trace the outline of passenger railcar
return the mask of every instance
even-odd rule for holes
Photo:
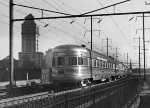
[[[106,56],[102,54],[92,51],[87,48],[81,46],[73,45],[62,45],[55,47],[53,50],[53,57],[52,68],[52,72],[53,82],[56,83],[77,83],[82,81],[86,79],[90,79],[97,80],[106,79],[116,75],[121,76],[127,74],[125,67],[122,63],[114,61],[115,60],[111,57]],[[92,63],[92,66],[89,65]],[[89,61],[92,60],[92,62]],[[92,67],[92,69],[89,68]],[[93,71],[90,71],[91,70]]]

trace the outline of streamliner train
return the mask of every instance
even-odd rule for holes
[[[116,76],[125,76],[130,73],[129,72],[127,66],[126,66],[122,63],[118,61],[115,61],[113,57],[109,57],[102,54],[98,53],[94,51],[89,50],[89,49],[82,46],[72,45],[62,45],[55,47],[53,50],[53,55],[52,70],[52,74],[53,82],[56,83],[78,83],[86,80],[89,82],[97,80],[107,79]]]

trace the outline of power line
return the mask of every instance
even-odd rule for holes
[[[10,25],[9,24],[0,20],[0,22],[6,25]]]
[[[56,0],[62,3],[68,7],[69,8],[75,11],[76,12],[82,14],[80,12],[75,9],[71,7],[67,4],[61,1],[62,0]]]
[[[0,16],[6,17],[10,17],[6,15],[0,13]]]
[[[45,0],[41,0],[49,4],[48,2],[45,1]],[[65,34],[69,34],[66,32],[63,31]],[[53,26],[53,28],[55,28],[56,29],[56,27]],[[60,28],[59,31],[62,31]],[[81,39],[79,39],[81,41],[83,42]],[[77,37],[76,39],[78,39]],[[86,43],[85,41],[84,43]],[[52,5],[49,5],[52,6]],[[71,36],[74,37],[74,36]],[[80,24],[78,23],[78,24]],[[77,30],[77,29],[75,28]],[[81,26],[81,25],[80,25]],[[83,26],[82,26],[83,27]],[[57,28],[58,29],[58,28]]]
[[[129,43],[122,31],[118,25],[112,17],[110,15],[110,17],[120,32],[127,42],[129,45]],[[98,0],[101,6],[104,7],[102,3],[101,4],[100,0]],[[105,10],[107,13],[109,12],[105,9]]]
[[[19,11],[15,9],[16,11],[22,14],[27,15],[26,13]],[[0,21],[0,22],[4,24],[9,25],[9,24],[2,21]],[[5,5],[3,6],[9,7],[5,4],[0,2],[0,4]],[[20,29],[22,28],[19,27],[13,26]],[[53,27],[53,28],[57,29],[54,27]],[[58,42],[60,42],[59,40]],[[54,40],[54,39],[53,38],[53,40]],[[61,41],[61,43],[62,43],[62,42]]]

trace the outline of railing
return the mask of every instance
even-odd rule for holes
[[[132,98],[137,95],[138,81],[138,80],[134,78],[130,79],[123,79],[118,81],[106,83],[107,84],[99,84],[86,87],[72,90],[64,91],[66,92],[52,93],[48,93],[42,94],[40,95],[36,94],[33,96],[17,97],[16,100],[13,100],[9,101],[4,103],[3,105],[4,102],[0,101],[0,107],[11,108],[121,108],[125,107]]]

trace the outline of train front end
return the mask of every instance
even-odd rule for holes
[[[60,45],[62,46],[58,46],[53,49],[53,57],[52,70],[52,74],[53,82],[59,84],[77,84],[81,82],[82,80],[90,77],[90,71],[88,64],[89,66],[89,56],[90,58],[89,51],[87,49],[80,46],[74,45]]]

